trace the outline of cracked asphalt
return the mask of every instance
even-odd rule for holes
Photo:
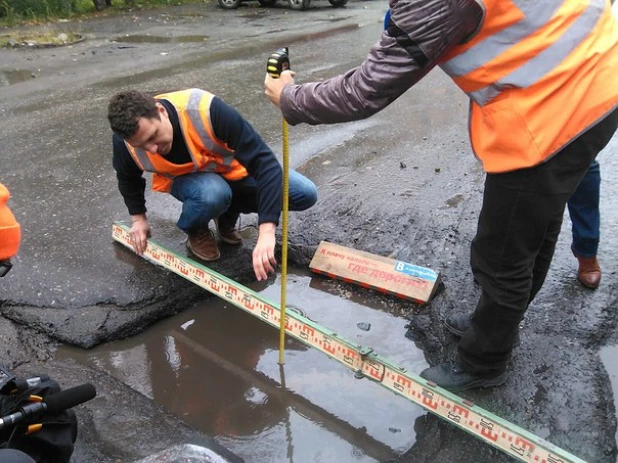
[[[339,10],[317,0],[307,12],[294,12],[284,6],[262,9],[250,2],[235,11],[220,10],[214,3],[132,11],[80,21],[37,26],[80,33],[86,39],[65,47],[0,49],[0,179],[12,192],[11,206],[22,226],[23,242],[12,272],[2,282],[0,297],[0,350],[3,362],[23,373],[44,369],[68,387],[91,380],[99,390],[98,398],[79,407],[80,435],[74,461],[133,461],[178,444],[199,443],[221,450],[213,440],[167,413],[122,382],[71,361],[55,359],[57,345],[66,344],[89,348],[104,342],[138,335],[149,325],[209,296],[197,287],[138,258],[111,240],[111,224],[129,218],[117,190],[111,162],[111,135],[105,116],[107,101],[114,92],[130,87],[156,92],[192,87],[206,88],[239,109],[280,156],[280,115],[262,93],[266,59],[273,50],[288,45],[299,82],[326,78],[359,64],[379,34],[386,3],[358,0]],[[456,342],[440,325],[449,313],[472,311],[479,294],[469,268],[469,244],[475,232],[484,176],[470,151],[467,135],[467,100],[438,69],[434,72],[379,115],[357,123],[318,127],[300,126],[290,130],[292,164],[319,185],[319,204],[290,222],[290,259],[294,266],[306,267],[318,243],[324,239],[441,271],[445,287],[427,307],[387,298],[391,311],[409,319],[408,331],[399,334],[423,349],[430,364],[452,358]],[[618,137],[599,155],[602,171],[602,238],[599,255],[604,274],[600,289],[591,292],[576,282],[576,262],[570,253],[570,224],[567,214],[548,280],[528,312],[522,328],[522,343],[513,356],[508,383],[501,388],[465,393],[465,397],[590,462],[616,463],[616,410],[610,378],[598,352],[605,346],[618,345],[618,261],[617,168]],[[397,460],[403,462],[505,462],[513,460],[429,414],[418,419],[416,443]],[[182,252],[185,238],[174,228],[180,205],[171,197],[148,193],[147,202],[156,240]],[[250,243],[226,253],[214,269],[245,284],[253,281]],[[132,431],[136,419],[147,427],[138,436]]]

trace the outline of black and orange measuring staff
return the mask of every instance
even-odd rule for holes
[[[281,280],[281,293],[280,302],[281,312],[280,329],[279,352],[279,364],[283,366],[284,362],[286,305],[287,277],[288,231],[289,189],[289,150],[288,127],[286,120],[282,117],[282,148],[283,180],[282,234]],[[267,64],[267,73],[273,78],[279,78],[283,71],[290,69],[289,55],[288,48],[286,47],[272,53],[268,59]]]

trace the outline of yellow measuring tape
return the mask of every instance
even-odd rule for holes
[[[253,291],[189,258],[178,254],[149,239],[143,257],[147,260],[163,267],[181,276],[274,327],[284,327],[285,333],[331,357],[355,372],[355,376],[367,378],[387,389],[419,405],[428,411],[520,461],[535,463],[586,463],[579,458],[541,438],[438,386],[394,364],[375,353],[373,349],[350,342],[340,337],[334,332],[292,311],[285,314],[284,307],[268,301]],[[128,225],[114,223],[112,230],[112,238],[133,251]]]
[[[282,151],[283,177],[283,196],[282,219],[282,238],[281,277],[281,289],[280,304],[282,312],[281,315],[280,336],[279,349],[279,364],[284,365],[285,333],[285,325],[284,325],[286,305],[287,279],[288,232],[289,190],[289,150],[288,125],[284,117],[282,120],[282,143],[283,147]],[[267,73],[273,78],[279,78],[282,72],[290,69],[289,54],[288,48],[286,47],[276,51],[270,55],[267,61]]]
[[[279,351],[279,364],[283,366],[284,362],[285,334],[287,278],[288,236],[289,187],[289,154],[288,125],[285,119],[282,119],[283,153],[283,196],[282,219],[282,242],[281,246],[282,250],[281,265],[281,288],[280,305],[281,309]]]

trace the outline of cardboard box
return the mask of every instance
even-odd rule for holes
[[[440,281],[440,274],[430,269],[361,251],[328,242],[322,241],[316,251],[310,264],[311,271],[348,282],[423,304],[427,303],[435,293]]]

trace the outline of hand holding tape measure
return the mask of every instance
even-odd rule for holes
[[[290,65],[288,48],[284,47],[272,53],[267,61],[267,74],[264,82],[266,95],[275,105],[279,107],[280,95],[285,85],[290,84],[294,84],[294,79],[295,73],[290,69]]]

